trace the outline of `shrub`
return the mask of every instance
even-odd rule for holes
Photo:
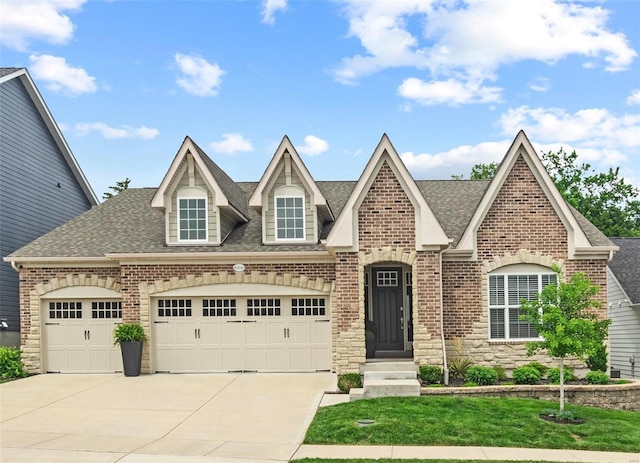
[[[441,383],[442,371],[440,367],[436,366],[421,365],[419,371],[420,378],[425,384],[430,384]]]
[[[531,362],[523,366],[534,368],[540,372],[541,378],[545,376],[547,373],[549,369],[549,367],[540,363],[541,362]]]
[[[505,368],[498,364],[497,364],[492,367],[496,372],[498,376],[498,381],[499,381],[503,382],[508,380],[508,379]]]
[[[513,371],[513,379],[516,384],[536,384],[541,378],[541,374],[536,368],[524,366],[517,368]]]
[[[606,346],[602,343],[594,353],[587,358],[586,363],[588,367],[591,371],[599,371],[605,373],[607,372],[607,357]]]
[[[337,385],[340,391],[348,393],[352,388],[362,388],[362,381],[361,377],[359,373],[345,373],[338,375]]]
[[[547,372],[547,377],[550,383],[555,384],[560,384],[560,372],[559,368],[552,368]],[[572,380],[576,379],[576,378],[573,372],[573,369],[569,367],[564,367],[564,382],[566,383]]]
[[[147,340],[146,335],[143,328],[139,323],[132,322],[130,323],[122,323],[116,326],[113,333],[114,339],[114,345],[118,345],[122,342],[142,342]]]
[[[466,379],[468,380],[482,386],[485,385],[491,385],[495,384],[498,380],[498,374],[494,369],[490,367],[480,366],[473,366],[469,368]]]
[[[541,411],[541,415],[552,416],[558,421],[562,421],[569,422],[575,421],[581,419],[581,417],[577,415],[576,411],[569,410],[561,411],[553,409],[546,409]]]
[[[0,378],[5,379],[24,377],[28,376],[21,358],[22,351],[13,347],[0,347]]]
[[[608,384],[610,379],[607,374],[600,371],[590,371],[584,376],[588,384]]]
[[[448,361],[448,366],[451,374],[456,376],[462,379],[466,379],[467,374],[470,367],[473,366],[473,360],[468,357],[454,357]]]

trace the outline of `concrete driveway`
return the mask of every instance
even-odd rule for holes
[[[297,449],[325,391],[335,388],[335,375],[330,373],[288,374],[159,374],[128,378],[121,375],[40,375],[0,385],[0,461],[5,462],[171,462],[196,462],[288,461]]]

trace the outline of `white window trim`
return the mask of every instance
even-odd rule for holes
[[[274,195],[274,237],[275,241],[280,242],[301,242],[306,241],[306,206],[305,195],[303,194],[301,195]],[[289,198],[298,198],[302,200],[302,214],[303,226],[302,224],[303,238],[278,238],[278,210],[277,203],[278,199],[286,199]]]
[[[490,342],[524,342],[537,341],[543,339],[542,336],[526,338],[510,337],[509,309],[514,308],[520,308],[522,304],[512,305],[509,304],[509,297],[508,276],[524,276],[537,275],[539,292],[542,287],[542,275],[556,275],[551,271],[541,271],[537,269],[526,270],[528,269],[519,268],[514,271],[498,271],[487,275],[487,316],[488,338]],[[491,309],[504,309],[504,338],[491,338]],[[490,279],[497,276],[504,279],[505,300],[503,305],[491,305],[491,286]]]
[[[209,222],[208,199],[207,195],[199,196],[180,196],[178,195],[176,199],[176,207],[177,215],[176,213],[177,229],[177,242],[182,244],[197,243],[199,244],[204,243],[208,243],[209,239]],[[189,200],[194,199],[200,200],[201,199],[205,201],[205,239],[195,239],[197,240],[189,239],[185,240],[181,239],[180,214],[181,211],[180,206],[180,200]]]

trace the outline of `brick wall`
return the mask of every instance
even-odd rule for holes
[[[534,360],[550,363],[547,356],[526,357],[524,341],[488,342],[487,272],[504,264],[527,263],[549,266],[554,262],[563,266],[568,277],[578,271],[584,271],[594,284],[600,285],[601,289],[598,299],[604,303],[600,315],[606,317],[606,260],[567,260],[568,237],[564,226],[523,158],[519,156],[477,233],[478,262],[443,262],[443,295],[445,336],[448,342],[448,350],[452,352],[454,339],[463,338],[464,354],[472,357],[479,363],[500,363],[509,369]]]

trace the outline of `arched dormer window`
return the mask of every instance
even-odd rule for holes
[[[302,241],[306,239],[305,232],[305,193],[303,189],[295,186],[285,186],[276,189],[274,196],[275,208],[275,237],[276,241]]]
[[[186,188],[179,191],[177,196],[178,224],[178,242],[208,242],[208,201],[206,192],[196,188]]]

